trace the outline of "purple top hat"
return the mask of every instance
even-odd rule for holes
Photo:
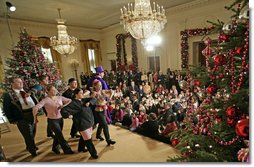
[[[96,74],[98,74],[104,72],[104,70],[102,66],[99,66],[95,68],[96,72]]]

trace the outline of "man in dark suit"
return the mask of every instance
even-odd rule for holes
[[[36,131],[36,127],[34,123],[34,119],[32,111],[32,109],[35,105],[37,103],[37,99],[32,95],[30,93],[26,93],[23,88],[23,82],[21,78],[15,77],[11,79],[11,88],[12,88],[9,92],[4,95],[3,108],[5,114],[11,124],[16,124],[25,141],[26,147],[26,149],[30,152],[32,156],[36,156],[37,154],[36,152],[37,148],[34,139]]]
[[[135,95],[134,93],[133,98],[133,102],[132,106],[134,111],[136,112],[139,111],[139,101],[136,93]]]
[[[77,80],[75,78],[71,78],[68,80],[69,88],[64,92],[63,92],[62,96],[66,97],[67,98],[73,99],[74,97],[74,91],[77,87],[78,86],[77,84]],[[76,129],[74,122],[72,125],[70,134],[72,138],[76,138],[74,137],[78,138],[81,136],[77,134],[78,132],[77,127]]]
[[[134,81],[131,81],[131,83],[129,87],[128,88],[130,98],[133,102],[133,95],[136,95],[138,99],[139,97],[138,96],[139,90],[137,84],[136,86]]]

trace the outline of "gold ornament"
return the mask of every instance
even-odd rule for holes
[[[187,88],[187,82],[184,80],[183,80],[179,82],[179,86],[182,90],[186,90]]]

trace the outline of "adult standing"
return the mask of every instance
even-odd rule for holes
[[[62,96],[66,97],[67,98],[72,99],[74,96],[74,91],[77,87],[78,86],[77,84],[77,80],[75,78],[71,78],[68,80],[69,88],[64,92],[63,92]],[[77,134],[78,131],[76,127],[75,126],[74,119],[73,121],[70,134],[72,138],[76,138],[74,137],[78,138],[81,136]]]
[[[63,107],[69,104],[72,100],[64,97],[62,96],[57,96],[56,93],[57,92],[56,88],[52,85],[47,85],[48,96],[41,101],[35,106],[33,108],[34,123],[38,123],[37,116],[38,110],[43,107],[44,107],[47,113],[47,121],[51,130],[53,131],[55,135],[52,147],[52,151],[56,153],[56,154],[60,154],[59,147],[59,143],[64,152],[64,154],[73,154],[73,152],[67,142],[64,138],[62,131],[63,127],[63,120],[62,116],[60,112]]]
[[[18,77],[13,77],[15,78],[11,78],[11,88],[12,88],[9,92],[4,95],[3,108],[5,114],[11,124],[16,124],[25,141],[26,146],[27,150],[31,153],[32,157],[37,155],[36,150],[37,149],[35,143],[34,139],[36,131],[36,127],[33,120],[34,120],[32,109],[35,105],[37,102],[36,98],[32,95],[30,93],[26,93],[23,88],[23,83],[22,79]]]

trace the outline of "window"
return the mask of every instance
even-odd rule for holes
[[[48,48],[45,48],[41,47],[41,50],[44,56],[49,62],[49,63],[53,63],[53,58],[52,57],[50,48],[46,49]]]
[[[95,70],[96,66],[95,61],[95,54],[94,49],[88,49],[88,54],[90,65],[90,70],[94,72],[95,74],[96,71]]]

